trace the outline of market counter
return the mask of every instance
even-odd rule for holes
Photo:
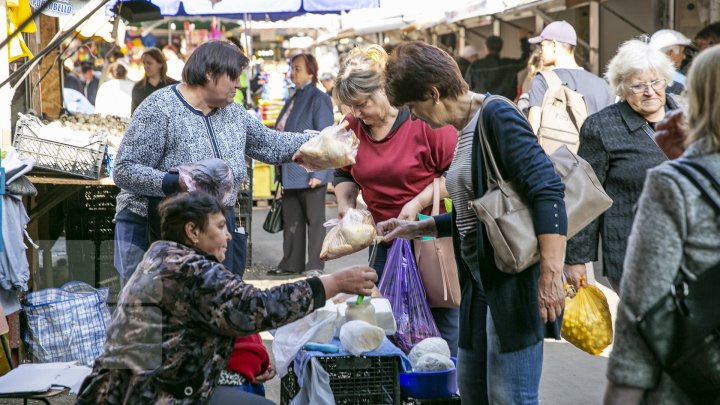
[[[42,185],[45,186],[45,191],[39,193],[32,207],[28,212],[31,222],[50,211],[50,210],[70,197],[80,190],[83,186],[112,187],[116,187],[113,179],[109,177],[103,177],[97,180],[76,178],[35,175],[30,174],[26,177],[36,186]]]
[[[39,194],[35,197],[25,197],[24,202],[29,217],[28,232],[39,246],[39,250],[27,250],[32,253],[28,257],[30,263],[33,283],[32,290],[62,285],[64,281],[75,280],[83,281],[94,286],[110,286],[112,291],[117,289],[118,282],[112,279],[117,276],[113,266],[113,244],[116,197],[119,192],[111,177],[103,177],[96,180],[41,173],[33,171],[26,176],[37,189]]]

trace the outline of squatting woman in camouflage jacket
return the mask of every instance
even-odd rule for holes
[[[247,335],[281,326],[294,321],[323,306],[326,298],[341,292],[369,295],[377,277],[372,268],[356,266],[338,271],[333,274],[282,285],[266,290],[257,289],[229,271],[222,264],[230,235],[226,228],[223,204],[203,192],[189,192],[170,197],[160,205],[162,239],[152,244],[123,290],[109,328],[103,354],[96,360],[92,374],[83,382],[76,404],[196,404],[233,402],[247,404],[266,403],[264,399],[236,390],[215,391],[216,382],[230,355],[235,335]],[[223,401],[217,401],[216,395],[223,395]]]

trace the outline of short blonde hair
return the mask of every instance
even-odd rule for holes
[[[715,153],[720,152],[720,105],[718,101],[720,97],[720,47],[716,45],[703,51],[693,60],[686,84],[688,101],[688,120],[690,131],[688,144],[700,139],[708,138]]]
[[[644,41],[638,39],[635,39],[624,42],[619,48],[617,53],[609,62],[605,76],[609,83],[615,95],[625,100],[626,90],[623,84],[629,77],[639,73],[651,71],[656,72],[670,84],[672,80],[672,76],[674,72],[674,67],[669,57],[662,52],[652,47]]]
[[[356,48],[352,50],[345,60],[341,67],[335,82],[333,93],[339,104],[350,105],[360,104],[365,101],[371,98],[376,91],[384,88],[384,71],[388,56],[387,52],[379,45],[372,45],[365,49]]]

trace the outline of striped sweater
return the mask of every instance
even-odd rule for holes
[[[269,129],[245,111],[240,104],[233,103],[223,108],[216,109],[207,116],[194,108],[184,99],[173,85],[154,92],[135,111],[118,151],[113,171],[114,182],[122,189],[117,198],[116,213],[126,209],[143,217],[147,216],[147,197],[164,197],[163,180],[171,168],[213,157],[221,158],[231,167],[234,177],[234,189],[224,202],[226,206],[234,206],[242,181],[246,175],[245,156],[271,164],[277,164],[289,161],[294,153],[310,136],[304,134],[279,132]]]

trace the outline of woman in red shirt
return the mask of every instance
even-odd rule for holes
[[[342,217],[349,208],[355,208],[359,192],[376,223],[393,218],[417,220],[417,214],[424,211],[429,212],[433,195],[433,179],[440,177],[440,198],[448,197],[443,174],[450,165],[457,142],[457,131],[451,126],[433,129],[422,121],[411,119],[409,110],[405,107],[398,109],[391,105],[382,87],[384,66],[388,55],[381,46],[374,45],[365,50],[355,49],[349,55],[342,66],[335,83],[333,94],[339,104],[346,106],[350,112],[345,119],[360,141],[355,165],[336,170],[334,181],[335,192],[338,202],[338,216]],[[431,308],[437,326],[455,356],[457,348],[458,312],[457,308]],[[380,278],[386,261],[389,245],[380,244],[373,267]]]

